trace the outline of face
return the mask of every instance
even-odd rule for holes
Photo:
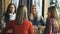
[[[32,13],[35,14],[36,14],[36,6],[33,6],[32,9]]]
[[[10,7],[10,12],[13,13],[14,13],[15,9],[15,7],[16,6],[12,5]]]
[[[49,18],[50,16],[51,18],[51,12],[49,10],[47,14]]]

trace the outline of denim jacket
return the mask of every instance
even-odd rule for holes
[[[36,19],[38,18],[32,19],[29,17],[29,19],[32,23],[34,25],[38,25],[36,26],[40,25],[45,26],[46,24],[46,23],[42,16],[41,16],[39,20]]]

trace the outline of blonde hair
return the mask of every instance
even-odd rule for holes
[[[31,9],[31,13],[32,15],[32,11],[33,7],[36,7],[36,5],[32,5]]]
[[[24,11],[24,19],[28,20],[27,8],[25,5],[23,9]]]
[[[54,6],[52,6],[48,8],[48,11],[52,12],[51,13],[51,18],[54,18],[55,20],[56,25],[58,28],[59,31],[59,22],[58,15],[58,11],[56,7]]]
[[[55,10],[54,14],[55,12],[55,17],[57,21],[58,25],[60,25],[59,22],[59,16],[57,8],[55,6]]]
[[[23,19],[28,20],[27,11],[27,7],[23,5],[19,5],[18,8],[17,12],[16,16],[17,14],[16,19],[16,23],[19,24],[23,24]]]
[[[54,6],[50,6],[48,9],[48,11],[50,11],[52,15],[51,17],[57,19],[58,19],[58,12],[56,7]]]

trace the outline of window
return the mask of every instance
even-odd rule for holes
[[[36,5],[36,8],[38,9],[36,9],[38,13],[39,16],[42,15],[42,0],[32,0],[32,5]]]
[[[17,7],[18,7],[19,1],[20,0],[12,0],[12,4],[13,2],[16,6]]]
[[[58,14],[60,19],[60,0],[51,0],[50,3],[51,6],[56,6],[58,10]]]
[[[60,17],[60,0],[56,0],[56,5],[58,9],[59,19]]]

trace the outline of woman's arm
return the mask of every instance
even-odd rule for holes
[[[13,27],[12,26],[9,21],[8,26],[7,24],[5,28],[3,28],[2,33],[2,34],[6,34],[9,29]]]
[[[40,23],[44,26],[46,26],[46,22],[42,16],[40,18]]]
[[[55,32],[58,32],[59,28],[59,27],[58,23],[56,19],[51,20],[53,21],[53,25],[52,30],[53,34]]]

